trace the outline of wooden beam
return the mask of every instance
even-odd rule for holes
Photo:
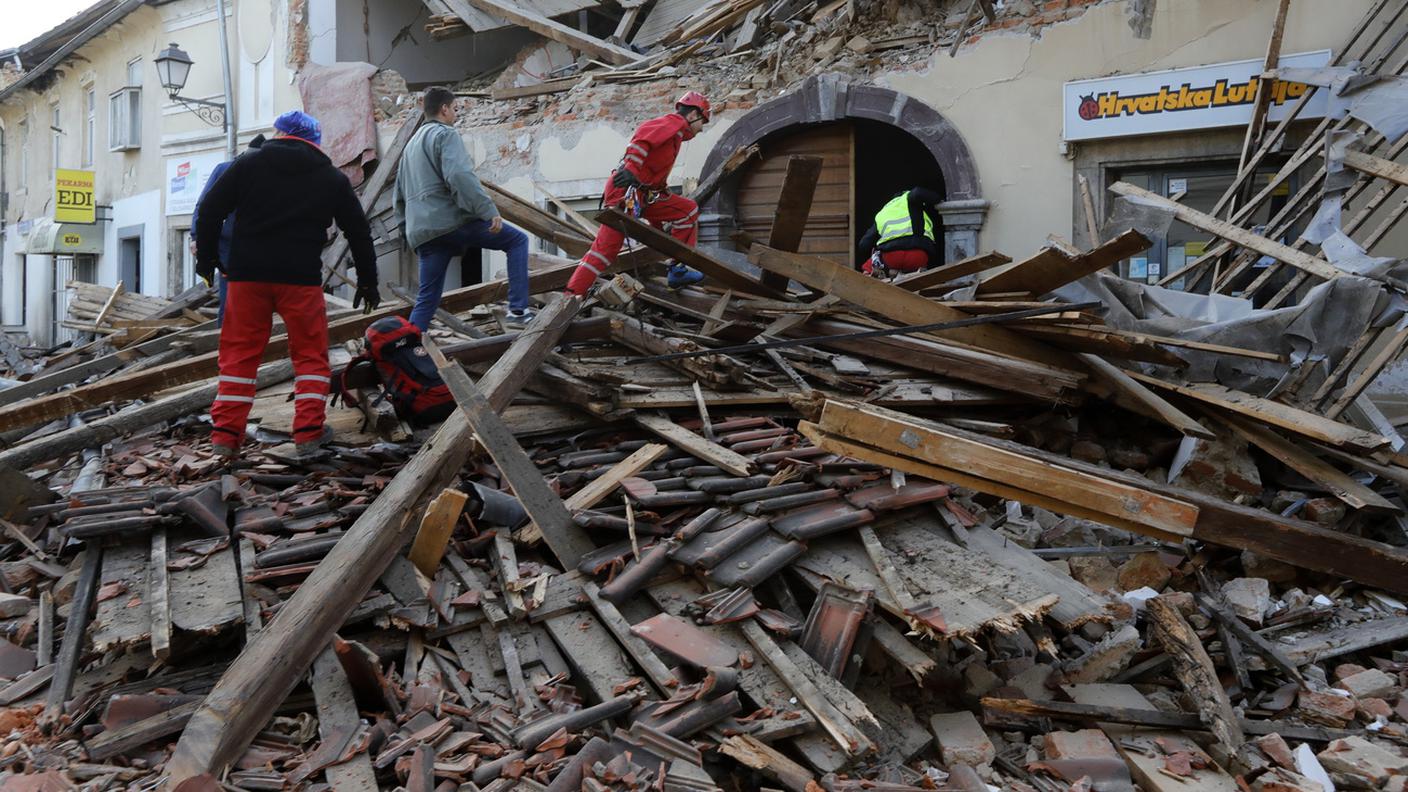
[[[578,530],[561,498],[553,492],[542,475],[497,412],[498,408],[491,404],[458,363],[448,361],[427,338],[425,345],[469,425],[473,430],[480,444],[492,459],[531,519],[537,524],[547,546],[558,558],[564,569],[574,569],[581,556],[595,549],[595,545]]]
[[[1401,186],[1408,186],[1408,166],[1353,149],[1345,150],[1343,160],[1344,164],[1360,172],[1387,180]]]
[[[1173,659],[1174,674],[1197,707],[1200,718],[1230,755],[1234,755],[1245,740],[1240,724],[1200,637],[1171,601],[1163,597],[1156,597],[1146,602],[1146,612],[1153,628],[1152,632],[1164,649]]]
[[[706,202],[731,175],[744,165],[753,159],[761,156],[761,148],[756,144],[750,144],[738,148],[727,157],[720,167],[701,180],[696,188],[689,196],[699,204]]]
[[[1197,492],[1154,483],[1141,476],[1105,469],[1008,441],[983,436],[945,425],[943,430],[975,442],[990,445],[1131,486],[1167,494],[1197,506],[1200,512],[1191,537],[1199,540],[1253,552],[1308,569],[1342,576],[1368,585],[1408,594],[1408,550],[1333,530],[1315,524],[1232,503]],[[958,484],[1001,497],[1042,506],[1058,513],[1098,520],[1103,519],[1082,505],[1059,502],[1048,487],[1028,492],[1011,487],[1004,479],[983,479],[960,467],[928,462],[909,456],[911,447],[879,448],[869,444],[869,438],[855,438],[827,432],[812,423],[803,421],[798,430],[817,445],[839,453],[933,479]],[[1180,542],[1180,538],[1139,521],[1110,517],[1111,524],[1166,541]]]
[[[1260,141],[1263,135],[1273,92],[1277,80],[1263,77],[1257,79],[1257,87],[1253,107],[1253,115],[1246,131],[1239,159],[1238,172],[1245,168],[1254,148]],[[1262,75],[1268,74],[1278,68],[1281,49],[1290,0],[1280,0],[1273,23],[1272,30],[1263,64]]]
[[[1181,730],[1204,731],[1208,728],[1195,712],[1166,712],[1154,709],[1096,705],[1062,702],[1051,700],[1008,699],[987,697],[980,700],[984,712],[1035,718],[1045,718],[1082,723],[1103,722]],[[1261,736],[1276,733],[1287,739],[1326,742],[1356,734],[1355,730],[1333,729],[1285,722],[1239,718],[1239,723],[1246,734]]]
[[[1110,186],[1110,190],[1120,195],[1135,197],[1172,212],[1175,217],[1189,225],[1260,253],[1271,257],[1326,280],[1333,279],[1345,273],[1324,260],[1310,255],[1287,245],[1250,232],[1237,225],[1168,199],[1123,181]]]
[[[640,60],[640,56],[632,51],[596,38],[505,0],[442,0],[453,13],[468,23],[471,17],[470,6],[513,24],[524,27],[538,34],[615,65],[624,65]]]
[[[761,245],[753,245],[748,258],[766,270],[775,272],[905,325],[914,325],[970,318],[967,314],[822,258],[778,251]],[[936,332],[938,336],[992,351],[1049,364],[1075,363],[1065,353],[1003,327],[983,325]]]
[[[908,291],[917,292],[932,287],[952,282],[960,278],[1010,263],[1011,257],[997,252],[988,252],[971,256],[960,261],[902,276],[891,283]]]
[[[946,431],[937,425],[888,410],[830,400],[825,403],[819,425],[824,431],[846,437],[865,438],[865,443],[883,448],[907,449],[904,453],[924,461],[969,471],[974,475],[1005,482],[1019,488],[1050,493],[1060,500],[1077,503],[1095,511],[1128,520],[1135,520],[1164,532],[1184,536],[1191,535],[1200,509],[1186,501],[1156,494],[1073,469],[973,441]]]
[[[1367,362],[1354,381],[1347,386],[1336,401],[1325,412],[1327,418],[1334,420],[1378,377],[1383,368],[1401,355],[1405,346],[1408,342],[1408,325],[1397,332],[1373,358]]]
[[[789,156],[774,215],[768,243],[769,247],[790,252],[798,251],[808,220],[817,184],[822,171],[823,159],[816,156]],[[779,291],[787,292],[789,278],[772,272],[765,272],[762,277],[762,284]]]
[[[1352,508],[1381,512],[1400,512],[1398,507],[1376,492],[1322,459],[1261,425],[1219,412],[1217,417],[1229,425],[1240,435],[1263,451],[1314,483],[1319,484]]]
[[[784,297],[783,291],[767,286],[750,276],[735,269],[727,264],[676,239],[672,236],[616,209],[608,209],[597,214],[594,220],[616,230],[658,252],[698,270],[713,282],[725,288],[772,297]]]
[[[1176,384],[1136,372],[1125,371],[1130,377],[1154,388],[1174,392],[1215,408],[1243,416],[1252,421],[1269,424],[1306,438],[1339,448],[1372,453],[1390,445],[1390,441],[1383,436],[1341,423],[1297,408],[1211,383]]]
[[[72,690],[87,636],[87,631],[101,575],[103,548],[99,541],[88,542],[85,549],[84,562],[72,598],[64,635],[46,700],[44,719],[56,723]]]
[[[152,531],[150,538],[150,559],[147,577],[151,624],[151,648],[153,656],[164,662],[170,658],[172,632],[170,590],[167,566],[167,532],[163,527]]]
[[[648,444],[638,449],[625,459],[618,462],[604,474],[593,480],[566,499],[565,505],[570,513],[592,508],[618,487],[623,480],[635,475],[652,464],[669,449],[665,444]],[[531,521],[514,537],[519,541],[529,544],[535,544],[542,540],[542,534],[536,523]]]
[[[454,413],[405,465],[283,606],[278,614],[234,660],[189,723],[165,769],[173,784],[204,773],[219,774],[237,760],[334,634],[409,538],[417,508],[427,492],[443,490],[457,475],[472,450],[473,431],[462,415]],[[580,299],[559,299],[548,306],[481,380],[489,406],[498,411],[505,408],[553,347],[580,307]]]
[[[1108,268],[1119,261],[1149,248],[1152,243],[1142,233],[1131,229],[1086,253],[1070,258],[1062,256],[1037,256],[1010,268],[979,284],[978,293],[985,294],[1012,291],[1026,291],[1038,297],[1079,279]]]
[[[448,487],[433,499],[423,515],[408,557],[420,572],[428,578],[434,578],[453,531],[468,499],[468,494]]]
[[[749,476],[756,468],[755,463],[748,458],[682,427],[663,415],[657,414],[638,413],[633,416],[637,424],[657,435],[679,448],[736,476],[743,477]]]
[[[314,695],[321,740],[329,740],[339,731],[359,729],[361,723],[353,692],[341,663],[332,647],[328,646],[316,657],[310,679]],[[359,752],[347,761],[329,765],[324,771],[331,786],[340,792],[376,792],[378,788],[371,762],[366,752]],[[461,702],[466,707],[472,702]]]
[[[1112,364],[1093,354],[1087,353],[1077,353],[1078,357],[1090,368],[1097,378],[1112,389],[1115,402],[1133,411],[1167,423],[1185,436],[1213,439],[1215,434]]]

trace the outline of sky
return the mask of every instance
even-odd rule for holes
[[[87,8],[95,4],[96,0],[43,0],[37,3],[26,0],[0,0],[0,5],[5,6],[4,23],[0,28],[0,50],[13,48],[29,41]]]

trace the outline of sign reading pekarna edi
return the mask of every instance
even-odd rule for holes
[[[91,224],[95,222],[94,171],[55,169],[55,206],[54,221],[61,223],[74,223]]]
[[[1213,65],[1068,82],[1063,88],[1064,139],[1068,141],[1152,134],[1250,124],[1263,62],[1261,58]],[[1273,81],[1268,119],[1279,122],[1312,87],[1301,83]],[[1329,64],[1332,52],[1326,50],[1283,56],[1279,62],[1282,68],[1320,68]],[[1296,117],[1303,119],[1324,117],[1327,106],[1325,91],[1316,91]]]

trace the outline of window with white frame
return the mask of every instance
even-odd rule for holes
[[[51,169],[58,169],[61,165],[61,142],[62,130],[60,106],[56,103],[50,106]]]
[[[127,85],[110,95],[109,102],[109,149],[115,151],[132,150],[140,147],[141,119],[141,59],[135,59],[127,65]]]
[[[94,144],[96,128],[96,89],[90,85],[84,91],[84,118],[81,167],[92,167],[94,160]]]

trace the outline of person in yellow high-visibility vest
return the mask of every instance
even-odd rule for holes
[[[936,241],[940,224],[936,208],[943,198],[935,191],[922,187],[915,187],[893,196],[877,213],[873,223],[860,240],[860,249],[867,257],[861,267],[864,274],[885,278],[896,272],[915,272],[941,260]]]

